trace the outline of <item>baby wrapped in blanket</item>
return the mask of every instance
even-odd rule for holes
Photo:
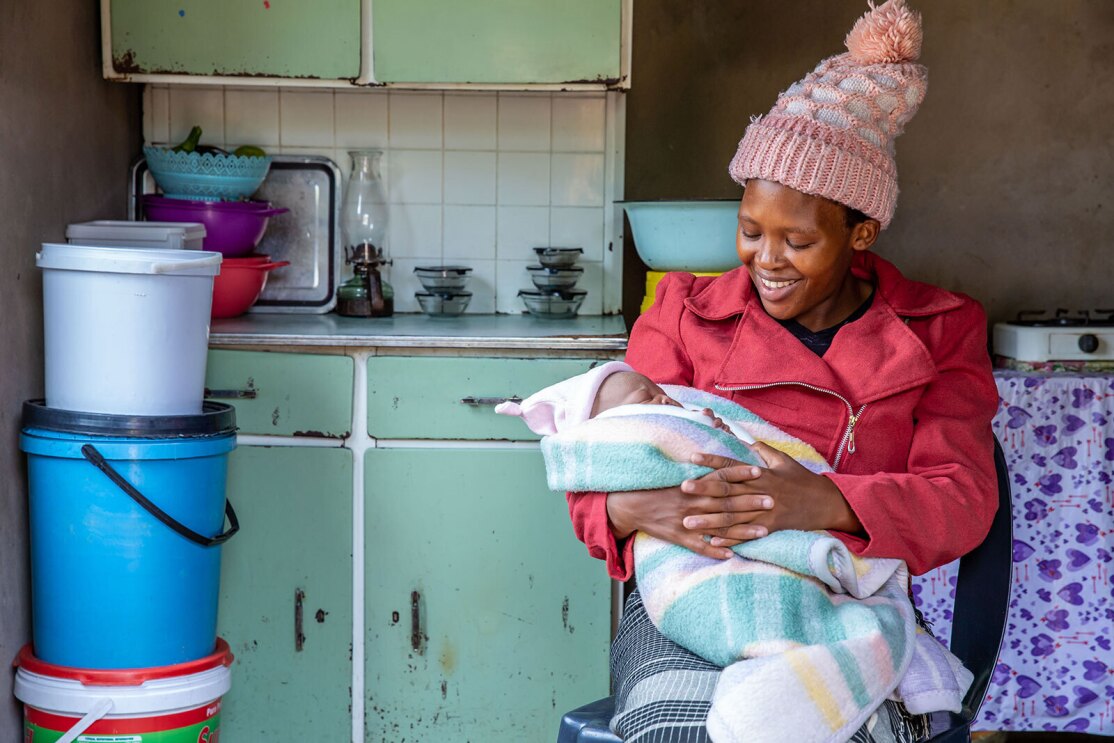
[[[723,668],[707,723],[715,741],[846,741],[888,696],[899,698],[913,714],[942,710],[958,711],[972,677],[948,651],[916,625],[908,593],[908,572],[902,560],[854,557],[842,542],[826,532],[781,531],[733,547],[736,557],[726,560],[707,557],[640,532],[633,537],[636,580],[650,619],[664,636]],[[759,440],[787,454],[817,474],[831,469],[817,451],[733,402],[699,390],[673,385],[659,386],[620,362],[612,362],[540,391],[521,403],[503,403],[495,411],[521,417],[542,439],[549,488],[558,491],[621,491],[669,487],[711,471],[689,461],[693,453],[717,454],[762,467],[765,463],[746,445]]]

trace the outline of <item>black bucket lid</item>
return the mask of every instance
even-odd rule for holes
[[[189,415],[162,415],[146,416],[109,414],[66,410],[47,406],[43,399],[24,401],[22,425],[26,428],[35,428],[71,434],[145,438],[174,438],[216,436],[231,434],[236,431],[235,409],[227,403],[204,401],[202,413]]]

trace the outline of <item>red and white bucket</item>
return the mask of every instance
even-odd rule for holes
[[[221,698],[230,688],[232,654],[226,642],[218,638],[216,652],[204,658],[183,664],[142,669],[108,670],[79,669],[45,663],[34,657],[30,646],[24,646],[15,662],[17,670],[13,694],[24,704],[24,743],[65,743],[109,740],[124,743],[217,743],[219,738]]]

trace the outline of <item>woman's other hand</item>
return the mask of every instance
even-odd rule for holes
[[[684,492],[679,486],[652,490],[613,492],[607,495],[606,506],[613,533],[621,540],[637,530],[712,558],[725,559],[732,557],[734,553],[725,547],[730,544],[714,545],[705,539],[705,535],[717,533],[715,529],[704,531],[685,528],[685,518],[717,519],[725,515],[724,510],[729,508],[738,519],[732,526],[730,532],[738,537],[732,544],[766,535],[768,528],[748,525],[760,513],[765,513],[763,503],[770,500],[764,495],[740,495],[726,499],[721,495],[695,495]]]
[[[813,473],[785,454],[759,441],[749,447],[765,462],[766,468],[744,464],[730,458],[707,454],[693,455],[692,463],[714,468],[713,473],[682,483],[681,490],[703,505],[709,497],[719,506],[715,511],[704,509],[685,515],[682,526],[701,538],[706,534],[711,536],[710,547],[730,547],[759,536],[755,530],[764,529],[768,532],[790,529],[810,531],[824,529],[856,533],[861,532],[861,524],[838,488],[830,479]]]

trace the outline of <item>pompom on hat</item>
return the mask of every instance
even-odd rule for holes
[[[822,196],[860,211],[888,227],[899,195],[893,142],[924,100],[928,71],[917,62],[923,41],[920,14],[908,8],[904,0],[888,0],[861,17],[845,39],[848,52],[825,59],[810,73],[781,93],[768,115],[752,119],[728,168],[732,178],[743,186],[751,178],[774,181],[808,194]]]
[[[532,431],[540,435],[551,435],[589,419],[600,386],[607,377],[618,372],[632,372],[633,368],[622,362],[607,362],[584,373],[542,389],[519,403],[508,401],[499,404],[493,409],[496,413],[521,417]]]

